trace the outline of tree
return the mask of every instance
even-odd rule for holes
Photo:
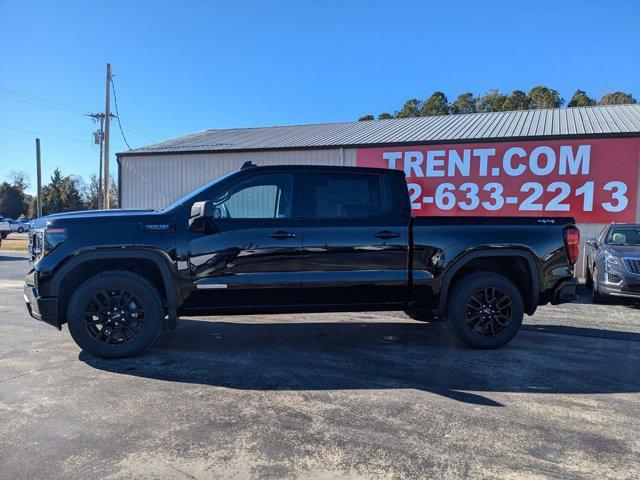
[[[618,91],[615,92],[607,93],[603,95],[599,102],[600,105],[606,105],[629,104],[636,104],[637,102],[635,98],[631,94]]]
[[[374,116],[369,114],[370,115],[365,115],[359,118],[358,121],[369,121],[374,120]]]
[[[557,91],[544,86],[536,86],[529,91],[528,96],[530,103],[530,108],[536,109],[553,108],[560,108],[564,103],[564,99],[560,97]]]
[[[422,102],[417,99],[413,98],[406,101],[401,110],[396,113],[396,118],[403,118],[416,117],[420,116],[420,112],[422,104]]]
[[[22,190],[18,187],[7,182],[3,182],[0,186],[0,214],[10,218],[17,218],[26,211],[26,207]]]
[[[443,92],[437,91],[432,94],[423,104],[420,113],[421,116],[428,116],[449,115],[449,104],[447,98]]]
[[[42,187],[42,212],[43,216],[62,212],[76,211],[85,209],[85,204],[81,192],[83,188],[81,177],[69,176],[63,176],[60,170],[57,168],[52,175],[50,183]],[[34,197],[29,207],[29,216],[36,217],[36,200]]]
[[[118,186],[114,180],[114,179],[111,175],[110,178],[110,185],[109,189],[110,195],[110,207],[111,209],[115,209],[119,208]]]
[[[43,216],[61,212],[63,211],[62,196],[61,191],[63,178],[60,169],[56,168],[51,178],[50,184],[42,188],[42,212]]]
[[[390,114],[386,112],[383,112],[385,113],[381,113],[378,117],[378,120],[383,120],[395,118]]]
[[[508,97],[497,90],[490,90],[482,96],[478,98],[476,107],[478,112],[493,112],[502,111],[504,107],[504,104],[507,98]]]
[[[506,111],[522,110],[526,110],[530,108],[530,101],[525,92],[521,90],[514,90],[506,99],[503,105],[503,109]]]
[[[596,105],[596,101],[588,96],[585,91],[581,90],[576,90],[573,95],[567,106],[570,107],[575,107],[592,106]]]
[[[60,194],[63,207],[63,212],[77,211],[86,209],[81,192],[83,188],[81,177],[67,176],[63,178],[61,185]]]
[[[474,113],[477,111],[476,106],[476,100],[471,92],[465,92],[467,93],[460,94],[450,108],[451,114],[457,114]]]
[[[20,191],[24,193],[24,192],[30,185],[29,175],[24,171],[12,171],[10,174],[12,180],[12,184],[20,189]]]
[[[85,208],[89,210],[95,210],[102,209],[103,198],[101,185],[100,185],[96,174],[91,175],[89,184],[85,188],[84,192],[85,200]],[[111,202],[113,197],[110,197],[110,202]]]

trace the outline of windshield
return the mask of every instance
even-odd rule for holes
[[[610,229],[606,242],[608,244],[613,245],[636,246],[640,246],[640,227],[615,227]]]
[[[197,189],[170,205],[160,210],[161,211],[165,211],[170,210],[185,202],[191,200],[210,187],[218,183],[236,173],[236,171],[233,171]]]

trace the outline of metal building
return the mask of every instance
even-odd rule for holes
[[[640,221],[638,166],[640,162],[640,105],[603,106],[470,114],[340,123],[217,130],[209,130],[117,154],[119,170],[120,203],[123,208],[163,208],[197,188],[239,168],[243,162],[250,160],[259,165],[277,164],[369,165],[405,169],[412,196],[414,213],[420,215],[501,215],[574,216],[579,223],[583,239],[595,236],[610,221]]]

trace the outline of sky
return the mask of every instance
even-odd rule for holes
[[[426,98],[437,89],[444,92],[451,101],[467,90],[479,95],[491,89],[526,91],[541,83],[557,90],[567,101],[578,87],[597,99],[606,91],[622,90],[640,100],[640,1],[417,1],[91,1],[62,1],[0,0],[0,181],[9,180],[12,171],[26,171],[35,187],[35,136],[42,138],[43,183],[58,166],[64,174],[80,175],[86,180],[98,170],[98,148],[91,143],[91,133],[97,128],[84,113],[104,111],[106,62],[111,62],[123,132],[132,148],[208,129],[351,121],[365,114],[394,113],[408,98]],[[128,150],[116,122],[112,123],[112,153]],[[116,172],[115,155],[111,155],[112,172]]]

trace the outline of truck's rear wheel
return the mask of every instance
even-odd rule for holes
[[[134,273],[126,271],[113,271],[100,274],[84,282],[77,290],[72,297],[67,310],[67,320],[71,336],[83,350],[95,356],[105,358],[118,358],[130,356],[143,350],[155,342],[161,330],[163,317],[162,302],[156,289],[148,280]]]
[[[455,283],[450,297],[446,319],[447,324],[456,337],[466,344],[472,347],[486,349],[497,348],[506,344],[514,337],[521,327],[524,312],[522,296],[515,285],[502,275],[487,272],[470,274],[462,278]]]

